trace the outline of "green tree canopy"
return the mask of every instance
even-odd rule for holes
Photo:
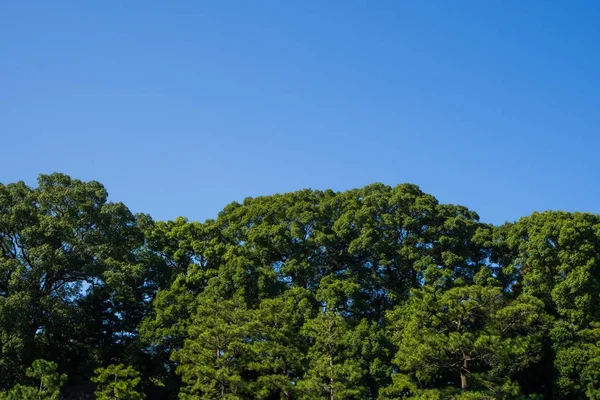
[[[130,366],[125,366],[121,364],[117,365],[112,364],[105,368],[99,368],[95,370],[94,375],[91,380],[98,385],[95,393],[97,400],[141,400],[145,398],[144,394],[138,391],[137,388],[141,380],[140,373],[136,371]]]
[[[59,173],[40,176],[36,188],[20,182],[0,184],[0,393],[8,399],[48,398],[69,400],[97,394],[97,398],[142,399],[400,399],[599,399],[600,391],[600,215],[547,211],[500,226],[481,223],[477,214],[463,206],[443,204],[411,183],[391,187],[379,183],[342,192],[309,190],[251,198],[229,204],[214,219],[196,223],[181,217],[171,221],[155,221],[147,214],[133,214],[124,204],[109,201],[107,189],[96,181],[84,182]]]
[[[40,359],[34,361],[31,367],[27,368],[26,373],[27,377],[30,378],[31,385],[16,384],[12,389],[7,392],[0,394],[0,399],[11,400],[56,400],[60,398],[60,389],[66,383],[67,377],[65,374],[59,374],[57,371],[57,364],[55,363]]]

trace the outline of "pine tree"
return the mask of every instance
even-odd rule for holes
[[[131,367],[120,364],[116,365],[112,364],[105,368],[99,368],[95,370],[95,375],[91,380],[98,385],[95,394],[98,400],[142,400],[146,397],[143,393],[139,392],[137,388],[141,380],[140,374]]]

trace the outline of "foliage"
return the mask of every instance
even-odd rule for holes
[[[19,384],[15,385],[12,389],[7,392],[0,394],[0,399],[11,400],[22,400],[26,399],[47,400],[57,400],[60,395],[60,389],[65,383],[67,378],[65,374],[58,374],[56,363],[40,359],[34,361],[31,367],[27,368],[26,373],[27,377],[31,378],[32,385],[30,386]]]
[[[105,368],[99,368],[95,370],[95,374],[91,380],[98,385],[95,393],[97,400],[141,400],[145,398],[144,394],[137,391],[137,387],[141,381],[140,374],[131,367],[120,364],[116,365],[112,364]]]
[[[439,203],[434,197],[407,183],[393,187],[377,184],[342,192],[310,190],[252,198],[227,205],[215,219],[200,223],[181,218],[171,221],[155,221],[146,214],[132,214],[124,204],[109,202],[107,190],[97,181],[85,182],[58,173],[39,176],[37,188],[20,183],[0,184],[0,398],[12,399],[73,399],[96,393],[100,399],[210,399],[214,398],[303,399],[576,399],[599,399],[600,391],[600,216],[585,213],[539,212],[499,227],[481,223],[476,213],[464,207]]]

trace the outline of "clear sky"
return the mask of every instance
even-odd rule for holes
[[[96,179],[107,186],[112,200],[125,202],[134,212],[147,212],[157,219],[172,219],[181,214],[195,221],[214,217],[227,203],[247,197],[308,188],[344,190],[379,181],[390,185],[413,182],[443,202],[463,204],[477,211],[485,222],[499,223],[519,218],[535,210],[558,209],[600,212],[599,157],[600,137],[600,1],[384,1],[282,0],[266,1],[48,1],[0,0],[0,183],[22,180],[34,186],[37,174],[59,171],[84,180]]]

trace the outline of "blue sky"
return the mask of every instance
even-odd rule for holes
[[[600,136],[600,2],[594,1],[259,1],[93,2],[81,1],[33,2],[0,0],[0,183],[22,180],[33,185],[38,174],[60,171],[85,180],[95,179],[107,185],[112,200],[125,202],[134,212],[147,212],[157,219],[172,219],[181,214],[195,221],[214,217],[227,203],[247,197],[307,188],[344,190],[379,181],[390,185],[413,182],[443,202],[466,205],[479,213],[483,221],[497,223],[519,218],[535,210],[558,209],[600,212],[599,164]]]

